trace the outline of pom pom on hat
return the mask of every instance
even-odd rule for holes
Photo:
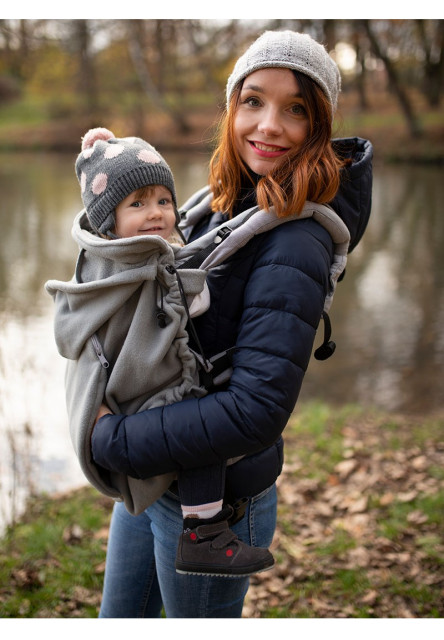
[[[176,212],[177,221],[179,221],[174,180],[171,170],[161,155],[148,142],[136,137],[116,138],[110,130],[101,127],[88,130],[82,140],[81,151],[76,161],[76,174],[80,184],[82,197],[88,218],[93,228],[105,235],[115,227],[115,207],[127,196],[134,191],[150,185],[163,185],[171,192]]]
[[[92,147],[97,140],[102,140],[106,141],[111,138],[115,138],[114,134],[109,130],[105,128],[101,127],[97,127],[89,130],[82,139],[82,145],[81,147],[82,151],[88,148]]]

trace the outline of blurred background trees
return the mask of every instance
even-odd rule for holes
[[[308,32],[325,44],[337,61],[343,73],[342,101],[354,95],[353,111],[374,112],[384,103],[384,97],[389,97],[402,117],[409,137],[419,137],[422,133],[421,110],[423,105],[436,110],[441,104],[444,80],[444,20],[242,20],[153,19],[149,20],[56,20],[2,19],[0,23],[0,121],[45,122],[78,119],[84,128],[111,120],[124,123],[143,136],[152,123],[163,123],[172,131],[185,135],[194,128],[196,117],[203,123],[206,110],[214,114],[214,108],[223,105],[226,79],[238,54],[265,29],[289,28]]]

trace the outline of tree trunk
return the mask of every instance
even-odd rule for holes
[[[362,36],[358,29],[358,31],[353,32],[352,39],[355,49],[357,61],[360,66],[360,72],[356,76],[356,82],[360,103],[360,108],[364,111],[368,109],[368,103],[366,89],[366,81],[367,73],[365,65],[365,52],[363,48],[361,40]]]
[[[95,125],[95,120],[97,116],[98,106],[97,87],[93,57],[91,53],[91,36],[87,19],[72,20],[72,28],[74,35],[74,41],[78,57],[79,64],[78,79],[78,87],[80,94],[85,97],[85,109],[91,120],[91,125]]]
[[[418,137],[422,135],[422,130],[418,121],[414,113],[409,99],[401,84],[393,64],[388,56],[384,52],[377,38],[370,25],[370,20],[363,20],[364,27],[374,53],[379,58],[383,61],[388,75],[391,87],[398,99],[402,111],[406,120],[411,137]]]
[[[433,43],[427,35],[424,20],[416,20],[418,31],[424,54],[425,61],[424,66],[424,92],[430,107],[438,107],[440,103],[442,88],[444,77],[444,20],[436,20],[436,34],[435,43],[439,53],[438,58],[435,62],[432,58],[432,49]]]
[[[158,108],[162,111],[168,114],[178,127],[181,133],[187,134],[191,129],[183,113],[175,110],[169,106],[159,91],[151,75],[143,54],[143,44],[141,41],[141,34],[139,21],[129,21],[128,27],[129,31],[128,44],[130,56],[140,83],[144,91]]]

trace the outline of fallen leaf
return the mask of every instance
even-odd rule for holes
[[[348,552],[348,556],[349,566],[367,567],[370,563],[371,557],[369,551],[364,547],[361,546],[354,549],[352,549]]]
[[[11,577],[16,586],[22,589],[31,590],[42,586],[42,582],[39,573],[37,569],[33,567],[25,565],[21,568],[12,571]]]
[[[353,502],[350,505],[347,510],[350,514],[362,513],[366,511],[368,506],[368,499],[365,495],[359,499]]]
[[[63,539],[66,544],[74,544],[78,543],[82,540],[84,533],[82,528],[77,524],[73,524],[65,529],[63,532]]]
[[[374,605],[378,598],[378,592],[375,590],[369,590],[361,599],[361,603],[363,604],[367,604],[371,606]]]
[[[350,476],[352,472],[356,469],[358,465],[358,460],[354,459],[349,459],[343,460],[335,466],[335,470],[339,475],[342,480],[344,480]]]
[[[428,521],[429,517],[420,510],[416,510],[411,512],[407,515],[407,520],[409,523],[416,524],[422,524]]]
[[[384,494],[380,497],[379,501],[381,506],[387,506],[394,502],[394,497],[393,493],[389,492],[389,493]]]
[[[416,497],[417,497],[418,493],[415,489],[411,491],[407,492],[402,492],[398,493],[396,497],[401,502],[405,503],[413,501]]]

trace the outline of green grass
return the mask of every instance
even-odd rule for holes
[[[443,522],[444,506],[444,490],[434,495],[430,495],[419,497],[407,503],[397,501],[383,510],[383,515],[380,526],[380,533],[390,539],[396,540],[409,525],[408,517],[417,511],[421,519],[421,515],[425,518],[428,525],[437,526],[441,526]],[[444,557],[442,560],[444,566]]]
[[[102,564],[105,558],[104,541],[96,535],[109,521],[110,507],[105,501],[97,498],[98,493],[88,488],[74,493],[68,497],[52,500],[44,496],[30,502],[25,519],[9,530],[0,547],[0,617],[97,617],[103,578]]]
[[[272,570],[252,577],[244,611],[244,617],[281,618],[397,618],[412,617],[439,618],[444,616],[443,586],[444,560],[444,416],[421,417],[398,416],[353,406],[336,409],[320,402],[300,406],[283,434],[286,440],[286,466],[279,481],[279,499],[277,531],[272,549],[276,563]],[[100,603],[107,532],[112,503],[89,487],[55,499],[43,496],[32,500],[22,520],[9,530],[0,543],[0,618],[32,617],[96,618]],[[355,469],[345,478],[338,470],[338,462],[356,460]],[[367,499],[363,508],[352,511],[361,498]]]
[[[339,557],[351,549],[356,548],[356,541],[350,534],[343,530],[336,529],[331,539],[324,543],[317,544],[315,551],[317,555],[325,557]]]
[[[431,533],[430,534],[419,536],[416,541],[419,548],[425,553],[426,557],[436,561],[443,566],[444,562],[444,558],[440,549],[440,545],[442,541],[439,535]]]
[[[303,406],[300,411],[291,420],[286,429],[287,441],[297,442],[297,457],[307,468],[308,478],[324,478],[332,471],[334,467],[341,459],[343,446],[343,437],[341,431],[349,409],[333,414],[332,409],[322,403],[313,402]]]
[[[331,588],[334,595],[348,599],[357,599],[359,596],[364,595],[370,586],[370,581],[366,575],[366,573],[358,569],[341,569],[335,575],[335,579],[332,583]]]

